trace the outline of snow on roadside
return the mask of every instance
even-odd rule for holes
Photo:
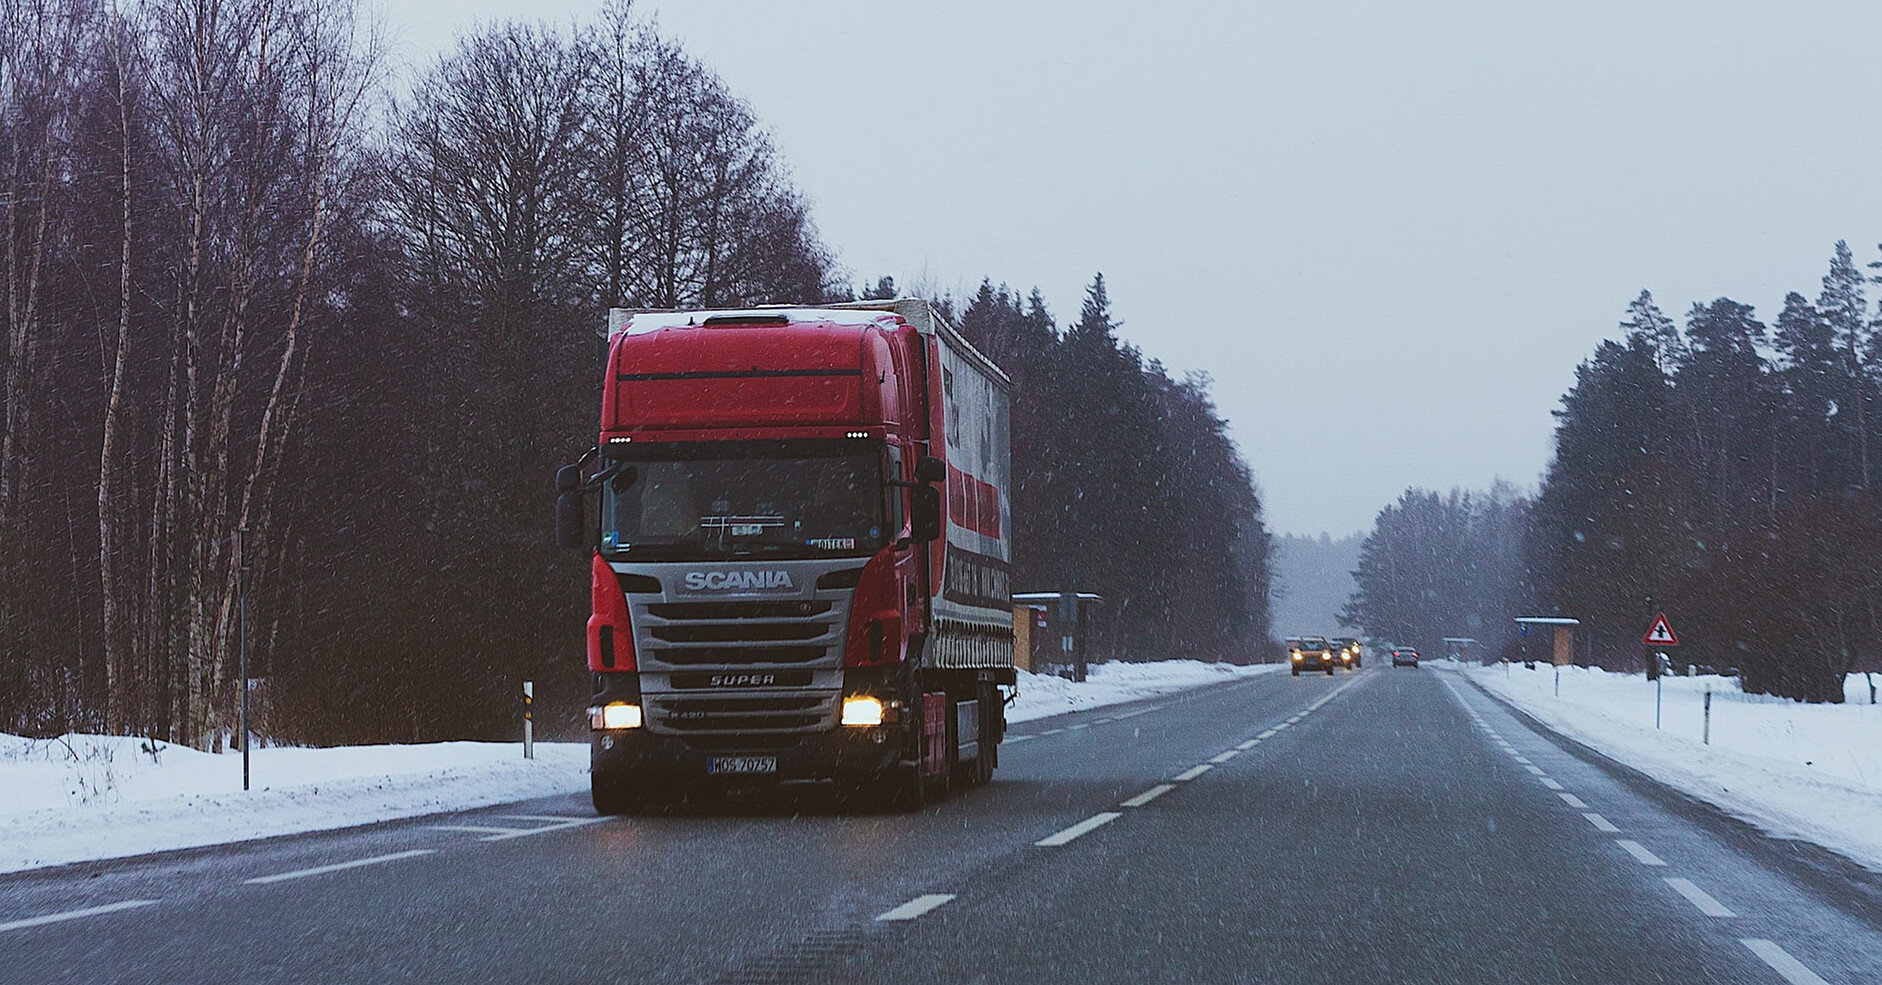
[[[1077,683],[1058,677],[1019,672],[1019,698],[1006,710],[1009,723],[1025,722],[1049,716],[1127,702],[1210,684],[1224,683],[1253,674],[1287,669],[1284,664],[1244,666],[1205,663],[1194,660],[1172,660],[1141,663],[1111,662],[1090,666],[1086,682]]]
[[[459,742],[331,748],[260,748],[251,755],[251,791],[242,792],[240,755],[211,753],[160,743],[153,758],[144,739],[82,735],[35,741],[0,733],[0,873],[355,825],[496,804],[587,789],[586,743],[537,743],[535,761],[522,760],[519,743]]]
[[[1654,727],[1655,688],[1641,675],[1611,674],[1592,668],[1563,667],[1560,698],[1554,696],[1554,668],[1540,665],[1534,672],[1518,667],[1465,668],[1471,678],[1559,732],[1690,795],[1713,804],[1775,836],[1810,841],[1846,855],[1879,872],[1882,867],[1882,741],[1882,706],[1870,706],[1867,686],[1860,675],[1851,675],[1844,705],[1811,705],[1738,691],[1735,680],[1717,677],[1665,678],[1660,729]],[[1702,743],[1704,691],[1709,683],[1713,692],[1710,746]]]
[[[521,760],[520,744],[468,742],[324,748],[259,748],[251,755],[252,790],[242,792],[239,754],[213,754],[138,738],[76,735],[36,741],[0,733],[0,873],[379,822],[587,790],[588,751],[586,743],[537,743],[535,761]],[[1009,721],[1021,722],[1233,680],[1266,669],[1208,664],[1186,660],[1146,664],[1105,664],[1093,667],[1086,683],[1021,673],[1020,697],[1009,710]]]

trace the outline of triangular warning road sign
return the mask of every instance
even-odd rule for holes
[[[1659,613],[1656,617],[1652,625],[1643,640],[1645,644],[1653,646],[1679,646],[1679,641],[1664,613]]]

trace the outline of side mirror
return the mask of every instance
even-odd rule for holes
[[[915,477],[917,481],[925,483],[941,483],[946,481],[948,477],[947,464],[940,459],[932,456],[922,456],[915,464]]]
[[[576,490],[581,484],[581,465],[573,464],[560,467],[557,471],[555,481],[555,488],[558,493],[565,493]]]
[[[557,496],[555,508],[556,543],[559,548],[570,550],[578,550],[588,546],[583,497],[579,491],[571,488],[560,491]],[[569,466],[564,471],[575,467]],[[558,474],[558,484],[561,478]]]
[[[911,539],[916,542],[931,542],[941,535],[941,493],[931,485],[920,485],[910,488],[911,505],[910,518]]]

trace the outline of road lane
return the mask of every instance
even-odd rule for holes
[[[1779,893],[1795,909],[1774,925],[1705,914],[1663,878],[1684,861],[1684,843],[1667,840],[1665,827],[1692,827],[1682,818],[1631,804],[1609,806],[1606,789],[1557,764],[1546,743],[1503,730],[1533,762],[1641,839],[1667,845],[1668,868],[1643,867],[1490,738],[1434,673],[1409,670],[1368,672],[1370,681],[1239,759],[1218,767],[1145,810],[1056,851],[1052,865],[1016,866],[1010,879],[953,901],[943,920],[918,925],[871,959],[867,981],[1481,983],[1776,982],[1777,951],[1741,941],[1766,939],[1834,985],[1882,981],[1882,930],[1792,888]],[[1841,936],[1842,961],[1816,953],[1817,935],[1795,932],[1808,924]],[[1741,858],[1739,880],[1785,882],[1782,876]]]
[[[295,982],[856,982],[1781,982],[1801,968],[1833,985],[1882,981],[1882,918],[1763,857],[1771,848],[1734,842],[1526,726],[1486,696],[1431,670],[1374,670],[1330,679],[1275,676],[1020,726],[993,785],[911,815],[849,816],[816,797],[734,804],[695,814],[595,821],[581,798],[557,798],[294,839],[0,877],[0,926],[49,913],[81,914],[0,934],[0,981]],[[1666,865],[1646,867],[1618,844],[1631,840]],[[82,913],[123,901],[153,901],[130,911]],[[488,828],[536,832],[489,842]],[[284,872],[297,878],[254,886],[244,881]]]
[[[863,922],[915,897],[992,880],[1030,845],[1169,778],[1171,773],[1302,710],[1337,682],[1302,689],[1269,677],[1019,726],[1033,740],[1005,747],[995,783],[912,815],[851,816],[814,797],[755,804],[736,802],[702,813],[603,821],[490,844],[488,830],[554,826],[592,816],[582,798],[555,798],[347,831],[0,877],[0,921],[131,898],[163,901],[135,921],[104,916],[52,930],[22,930],[4,943],[35,982],[119,980],[194,982],[224,976],[247,981],[330,981],[362,977],[408,981],[607,980],[628,968],[647,981],[707,981],[808,948],[829,950]],[[245,880],[425,851],[393,860],[255,887]]]

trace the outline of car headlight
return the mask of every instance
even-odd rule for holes
[[[644,723],[640,706],[623,702],[613,702],[599,707],[590,707],[588,710],[591,730],[614,730],[638,728]]]
[[[852,696],[844,699],[841,716],[841,724],[845,726],[875,726],[883,723],[883,704],[879,699],[871,696]]]
[[[1292,659],[1295,661],[1299,661],[1303,659],[1303,655],[1298,652],[1292,652]]]

